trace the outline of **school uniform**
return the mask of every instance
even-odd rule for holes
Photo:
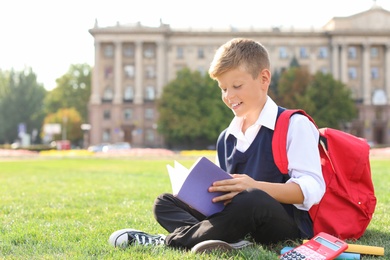
[[[289,175],[281,174],[274,162],[272,152],[272,139],[275,122],[284,108],[278,107],[269,96],[265,105],[255,124],[248,128],[246,132],[242,133],[241,128],[244,118],[234,117],[229,127],[222,132],[217,141],[217,162],[221,168],[230,173],[246,174],[256,180],[277,183],[293,182],[299,185],[305,198],[302,204],[289,205],[280,203],[265,192],[254,188],[248,189],[236,195],[224,210],[207,218],[200,213],[189,207],[171,194],[166,193],[159,196],[156,200],[154,206],[154,215],[159,224],[170,233],[165,240],[166,244],[175,247],[191,248],[198,243],[207,240],[222,240],[229,243],[237,242],[249,235],[258,243],[268,244],[288,239],[309,238],[313,236],[312,222],[308,213],[309,208],[320,201],[325,191],[325,184],[322,174],[318,146],[319,134],[317,128],[305,117],[299,114],[291,117],[287,138],[287,154],[289,161]]]

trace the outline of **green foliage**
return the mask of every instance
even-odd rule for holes
[[[55,149],[53,147],[49,145],[39,144],[34,144],[24,147],[18,147],[16,148],[14,147],[10,144],[0,144],[0,149],[9,149],[27,151],[34,151],[36,152],[45,151],[51,150]]]
[[[78,64],[74,65],[71,65],[67,73],[57,80],[57,87],[50,91],[47,96],[44,102],[45,106],[45,112],[48,114],[52,113],[56,113],[59,109],[64,108],[75,108],[81,116],[83,122],[86,122],[88,118],[88,110],[87,105],[90,97],[91,91],[91,67],[87,64]]]
[[[279,81],[278,88],[277,86],[278,91],[278,95],[276,101],[278,104],[287,108],[298,108],[302,106],[305,102],[306,96],[306,92],[311,80],[311,76],[307,70],[300,67],[294,67],[285,71],[282,75]]]
[[[272,79],[270,84],[268,93],[271,97],[272,99],[276,100],[276,98],[278,95],[278,90],[277,86],[278,86],[281,75],[281,73],[277,70],[275,70],[272,74]]]
[[[278,87],[281,76],[286,70],[287,69],[283,68],[279,71],[280,70],[275,70],[272,74],[272,79],[269,88],[268,95],[271,96],[272,99],[278,102],[278,97],[280,96]],[[300,65],[296,57],[294,55],[291,61],[290,60],[289,68],[294,68],[294,67],[298,68],[301,66]]]
[[[82,140],[83,135],[81,127],[82,121],[81,116],[75,108],[71,108],[67,109],[59,109],[56,113],[50,114],[45,117],[44,124],[51,124],[56,123],[61,125],[62,132],[65,131],[66,135],[65,139],[69,140],[73,143],[76,143]],[[63,136],[63,132],[53,136],[52,140],[61,140]],[[42,138],[45,133],[41,132]]]
[[[298,245],[301,241],[286,242],[267,247],[257,244],[253,247],[228,253],[214,252],[210,254],[195,255],[189,251],[172,249],[168,247],[131,247],[124,250],[110,246],[107,241],[111,233],[121,228],[134,228],[154,234],[168,234],[155,220],[152,211],[153,202],[158,195],[171,189],[165,165],[173,162],[169,160],[140,158],[135,159],[112,159],[96,158],[68,159],[12,160],[2,161],[0,176],[2,187],[0,191],[0,259],[179,259],[276,259],[281,248],[285,246]],[[364,236],[357,241],[348,241],[349,243],[385,247],[385,255],[382,259],[390,259],[390,203],[388,195],[390,160],[371,160],[373,178],[378,202],[375,214]],[[191,165],[194,160],[175,158],[185,165]],[[378,257],[362,255],[365,260],[378,259]]]
[[[165,86],[158,106],[159,110],[158,130],[165,138],[169,146],[184,148],[205,148],[210,145],[214,145],[219,134],[228,124],[231,119],[232,115],[230,111],[221,100],[221,94],[216,82],[212,80],[209,76],[203,76],[198,72],[191,72],[188,68],[178,72],[177,78]]]
[[[303,109],[313,117],[319,127],[330,127],[338,129],[342,129],[344,124],[355,118],[357,114],[356,106],[351,96],[350,90],[342,83],[336,80],[329,74],[324,74],[319,72],[311,76],[307,69],[300,67],[292,67],[283,73],[279,81],[277,88],[277,94],[273,97],[278,104],[287,108],[299,108]]]
[[[0,72],[0,118],[1,122],[0,127],[0,143],[11,143],[18,139],[18,125],[23,122],[26,126],[26,133],[32,133],[33,130],[39,131],[41,128],[44,116],[42,108],[46,92],[42,85],[37,83],[35,72],[30,68],[19,72],[12,70],[9,72]]]
[[[292,59],[290,62],[289,68],[290,67],[291,68],[296,67],[300,67],[300,65],[296,57],[294,55]]]
[[[308,106],[306,111],[315,119],[318,126],[321,127],[330,127],[339,129],[343,127],[343,124],[350,121],[357,116],[357,110],[354,102],[351,97],[351,92],[342,82],[334,80],[331,74],[325,74],[318,72],[315,75],[307,91],[307,97],[311,102],[311,106]]]

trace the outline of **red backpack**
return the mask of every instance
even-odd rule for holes
[[[325,232],[342,239],[358,239],[363,235],[372,218],[376,204],[376,199],[371,174],[369,158],[369,146],[365,140],[341,131],[329,128],[321,128],[319,148],[323,175],[326,185],[326,191],[322,199],[319,204],[313,205],[309,211],[310,216],[313,221],[314,234],[321,232]],[[310,121],[316,125],[313,119],[302,110],[285,110],[279,117],[276,123],[272,144],[273,155],[276,164],[282,173],[287,174],[288,170],[288,163],[286,147],[287,133],[290,118],[294,113],[299,113],[308,117]]]

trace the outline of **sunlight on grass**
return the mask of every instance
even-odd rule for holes
[[[196,256],[189,252],[162,247],[135,247],[124,250],[113,248],[106,241],[113,231],[124,228],[133,228],[152,233],[167,233],[154,220],[152,209],[154,199],[163,192],[170,192],[171,188],[165,164],[172,164],[172,160],[153,159],[149,160],[122,159],[70,158],[2,161],[0,176],[2,184],[0,192],[0,258],[5,259],[192,259]],[[390,224],[388,187],[390,182],[390,161],[382,160],[373,160],[372,165],[373,179],[375,185],[378,203],[374,217],[365,235],[355,243],[385,247],[386,258],[390,258],[388,251],[390,247]],[[231,253],[214,253],[210,255],[197,255],[196,259],[275,259],[283,245],[276,245],[272,247],[263,247],[257,244],[255,247]],[[178,156],[177,160],[189,167],[196,159]]]

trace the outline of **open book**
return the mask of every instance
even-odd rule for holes
[[[222,192],[209,192],[208,189],[215,181],[232,178],[230,174],[227,173],[215,164],[205,157],[200,157],[193,165],[190,169],[188,169],[176,161],[174,163],[174,167],[167,165],[167,167],[172,187],[172,193],[179,199],[191,207],[195,209],[204,215],[209,216],[223,210],[224,206],[223,202],[213,203],[212,199],[223,194]]]

